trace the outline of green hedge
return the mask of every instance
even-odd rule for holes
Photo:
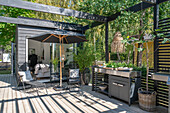
[[[11,70],[0,70],[0,74],[11,74]]]

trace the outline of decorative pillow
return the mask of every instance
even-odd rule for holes
[[[72,78],[78,78],[79,76],[79,69],[70,69],[69,72],[69,77]]]
[[[33,80],[32,76],[30,71],[25,71],[26,75],[26,80],[30,80],[29,81]]]

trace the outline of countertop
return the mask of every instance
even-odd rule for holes
[[[167,82],[167,85],[170,85],[170,73],[152,73],[151,79],[152,78],[154,80],[164,81]]]
[[[136,77],[140,77],[141,75],[142,74],[138,71],[120,71],[109,69],[107,69],[99,67],[95,67],[94,70],[95,72],[108,74],[111,75],[115,75],[125,77],[131,78],[129,77],[133,78]]]

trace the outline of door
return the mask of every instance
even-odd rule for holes
[[[118,82],[119,92],[119,98],[125,101],[129,102],[129,87],[127,82],[118,81],[120,82]]]
[[[110,95],[115,97],[118,98],[119,98],[119,87],[116,85],[118,85],[116,81],[112,79],[109,79],[109,93]]]

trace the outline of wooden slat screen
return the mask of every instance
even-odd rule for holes
[[[162,30],[157,32],[159,33],[163,33],[164,35],[164,37],[162,38],[157,38],[158,44],[159,44],[158,53],[158,62],[157,67],[158,65],[157,69],[158,67],[158,72],[170,72],[170,43],[168,42],[164,44],[162,44],[163,38],[170,38],[170,18],[165,18],[167,19],[163,19],[159,21],[159,29],[160,29]]]

